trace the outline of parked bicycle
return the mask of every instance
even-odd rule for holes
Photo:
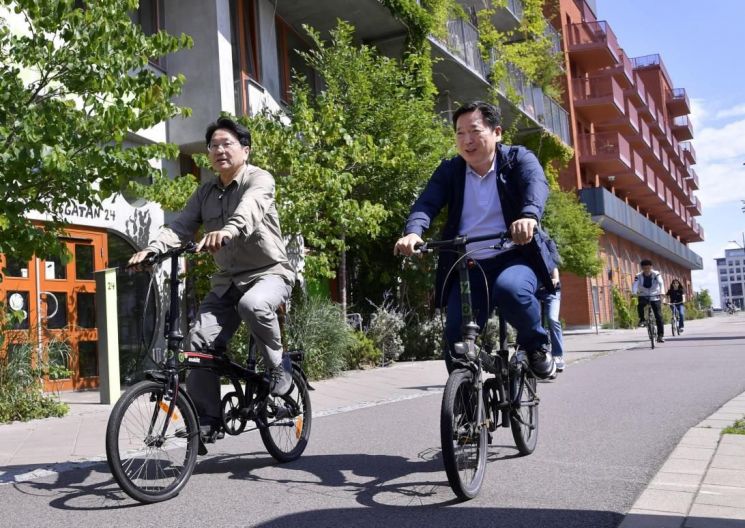
[[[181,382],[183,371],[191,369],[208,369],[227,379],[234,389],[222,398],[222,421],[220,432],[235,435],[257,429],[269,454],[281,463],[297,459],[307,447],[311,428],[311,405],[308,389],[312,390],[301,367],[303,351],[290,351],[283,359],[286,368],[292,372],[292,388],[285,396],[271,396],[268,373],[256,370],[256,351],[252,346],[247,367],[240,365],[223,356],[207,351],[186,351],[182,349],[183,336],[180,332],[178,256],[195,251],[196,244],[190,243],[149,259],[145,265],[157,265],[170,258],[170,301],[166,327],[167,353],[157,369],[146,371],[146,379],[130,387],[115,405],[109,418],[106,434],[106,451],[108,464],[116,481],[129,496],[142,503],[152,503],[170,499],[182,490],[195,468],[197,455],[201,447],[199,420],[192,400]],[[256,426],[247,429],[248,422],[253,422]]]
[[[418,247],[421,253],[446,250],[455,252],[458,257],[450,272],[457,270],[461,295],[463,330],[461,341],[455,343],[454,369],[447,380],[442,400],[440,424],[443,461],[450,486],[458,497],[465,500],[475,497],[480,491],[485,475],[488,445],[498,427],[510,427],[520,455],[528,455],[536,449],[538,434],[538,408],[537,381],[529,366],[526,354],[519,348],[511,353],[506,344],[506,329],[501,317],[499,327],[499,350],[490,352],[484,345],[473,312],[468,268],[476,263],[469,259],[465,244],[480,241],[495,240],[494,249],[504,249],[511,243],[508,232],[472,237],[462,236],[450,240],[428,241]]]

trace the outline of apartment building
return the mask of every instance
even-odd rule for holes
[[[745,309],[745,249],[741,247],[736,249],[726,249],[724,258],[716,258],[717,272],[721,303],[723,309],[729,299],[741,310]]]
[[[280,108],[288,101],[292,69],[303,72],[314,79],[296,52],[310,47],[301,27],[306,24],[326,35],[340,17],[355,26],[357,40],[377,47],[388,56],[401,56],[409,30],[378,0],[282,0],[142,0],[132,20],[149,33],[162,29],[172,34],[191,34],[195,46],[152,63],[150,67],[169,75],[183,73],[188,80],[177,103],[192,108],[191,118],[169,121],[153,130],[134,132],[129,139],[132,143],[167,141],[179,145],[182,155],[176,162],[163,161],[163,167],[173,176],[197,172],[188,155],[204,151],[204,128],[223,111],[239,115],[256,112],[264,107]],[[39,256],[28,262],[0,262],[8,268],[0,287],[0,298],[27,315],[14,331],[19,334],[37,331],[40,342],[64,341],[72,348],[67,362],[74,375],[56,386],[63,389],[81,389],[97,386],[97,333],[93,300],[96,287],[92,272],[124,263],[134,251],[145,246],[169,217],[156,205],[117,195],[95,210],[73,203],[64,211],[68,226],[65,242],[74,258],[65,265],[54,258]],[[435,82],[439,91],[438,109],[446,116],[459,102],[487,97],[491,88],[489,77],[490,69],[478,51],[478,29],[466,19],[450,20],[447,35],[439,39],[431,37]],[[156,282],[155,302],[143,303],[148,285],[147,277],[119,275],[119,326],[121,371],[127,374],[142,344],[159,346],[163,322],[157,315],[163,302],[164,289],[161,276]],[[517,107],[500,96],[504,121],[524,118],[530,129],[545,128],[570,143],[570,114],[513,68],[507,81],[523,98]],[[523,14],[520,0],[511,0],[496,10],[491,22],[502,31],[517,27]],[[467,9],[482,5],[482,1],[463,1]],[[556,46],[560,50],[559,32],[551,33]]]
[[[575,156],[569,167],[560,174],[560,183],[563,189],[577,189],[581,200],[604,231],[600,244],[603,272],[597,277],[587,279],[564,274],[562,317],[570,326],[612,322],[613,314],[611,288],[629,291],[641,258],[650,258],[662,273],[666,287],[673,278],[678,278],[688,291],[692,291],[691,270],[702,269],[702,259],[687,246],[704,239],[704,231],[694,218],[701,215],[701,201],[693,194],[699,187],[698,176],[692,167],[696,162],[696,153],[691,143],[693,132],[689,117],[690,103],[685,90],[675,86],[660,54],[629,58],[622,48],[608,21],[597,19],[594,0],[559,0],[559,14],[551,20],[562,32],[565,56],[565,106],[569,113]]]

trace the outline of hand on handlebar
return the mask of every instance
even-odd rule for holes
[[[399,239],[396,243],[393,251],[394,255],[412,256],[416,251],[416,246],[425,243],[420,236],[414,233],[411,233]]]
[[[522,245],[529,243],[533,237],[534,231],[538,223],[534,218],[522,218],[513,222],[510,226],[510,232],[512,240],[515,244]]]
[[[126,264],[126,269],[134,271],[144,271],[152,265],[152,262],[147,262],[151,257],[156,256],[154,252],[146,250],[135,253]]]
[[[195,249],[195,253],[204,250],[213,254],[220,250],[228,241],[232,239],[232,235],[226,230],[219,230],[206,233]]]

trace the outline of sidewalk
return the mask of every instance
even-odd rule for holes
[[[745,393],[725,405],[716,413],[689,431],[634,506],[622,524],[622,528],[695,528],[704,526],[708,528],[743,526],[732,519],[745,520],[745,436],[728,435],[720,437],[720,430],[745,415]],[[62,393],[62,400],[70,405],[70,413],[65,417],[0,425],[0,485],[33,479],[105,460],[104,438],[107,421],[112,406],[99,404],[99,392]],[[387,368],[347,372],[336,378],[311,383],[316,390],[312,392],[314,416],[326,416],[377,405],[426,396],[442,391],[446,380],[445,370],[441,360],[398,364]],[[646,345],[646,332],[625,330],[569,331],[565,337],[566,359],[569,364],[587,360],[611,352]],[[713,324],[712,320],[687,322],[690,331]],[[720,518],[723,524],[714,524]]]

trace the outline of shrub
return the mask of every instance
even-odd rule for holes
[[[391,296],[386,293],[383,303],[379,306],[373,304],[375,310],[372,315],[370,324],[368,330],[368,335],[373,341],[376,347],[382,351],[384,365],[394,361],[404,352],[404,348],[401,333],[405,326],[405,315],[396,309],[394,302]]]
[[[310,296],[301,299],[293,304],[285,329],[286,339],[289,349],[303,349],[306,353],[303,368],[310,379],[315,380],[334,376],[345,368],[348,351],[354,344],[354,338],[350,329],[342,317],[341,307],[327,299]]]
[[[429,318],[420,316],[415,314],[409,318],[409,322],[405,325],[403,338],[404,342],[404,351],[400,359],[415,360],[422,360],[441,359],[444,342],[444,319],[442,319],[438,310],[435,315]]]
[[[636,299],[627,300],[617,287],[612,287],[612,296],[614,311],[614,318],[615,326],[619,328],[634,328],[635,326],[633,314],[636,308]]]
[[[372,339],[367,336],[363,333],[358,331],[353,331],[351,335],[353,337],[352,342],[346,352],[345,357],[346,368],[351,369],[357,369],[379,365],[382,361],[383,355],[382,351],[376,347]]]
[[[4,358],[0,358],[0,423],[15,421],[24,421],[40,418],[65,416],[69,406],[43,393],[42,384],[42,369],[32,367],[32,359],[35,348],[29,343],[23,343],[12,348],[12,352]]]

